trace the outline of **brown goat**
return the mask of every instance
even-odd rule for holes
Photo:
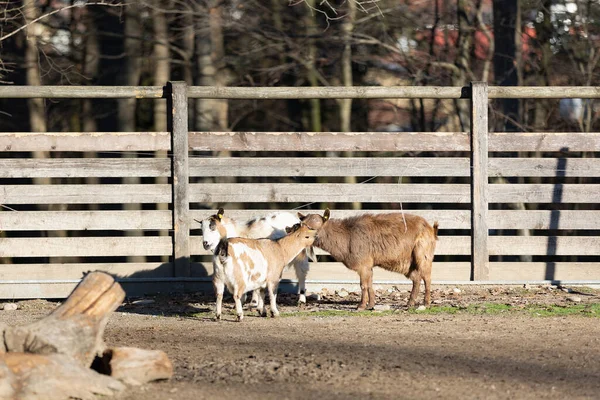
[[[413,281],[413,285],[408,304],[409,308],[415,304],[420,288],[420,281],[423,280],[425,285],[425,304],[430,306],[431,298],[430,292],[432,264],[437,237],[438,223],[434,223],[433,227],[423,218],[415,215],[398,213],[380,214],[368,214],[342,219],[329,219],[330,212],[328,208],[322,216],[316,214],[298,215],[303,224],[317,231],[317,238],[314,245],[330,253],[332,257],[341,262],[348,268],[359,273],[362,296],[357,310],[372,309],[375,304],[375,295],[373,287],[373,267],[378,266],[387,270],[401,273]]]

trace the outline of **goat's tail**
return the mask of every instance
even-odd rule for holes
[[[433,225],[434,236],[437,241],[438,238],[438,230],[439,226],[438,221],[435,221]]]

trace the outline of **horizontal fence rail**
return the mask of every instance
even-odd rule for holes
[[[411,87],[406,86],[386,87],[366,87],[188,87],[188,98],[223,99],[307,99],[315,98],[328,99],[352,98],[357,99],[402,98],[469,99],[471,94],[471,87],[433,87],[429,86]],[[118,86],[114,87],[94,86],[0,86],[0,98],[111,98],[115,99],[126,98],[166,98],[168,94],[166,87],[154,86],[140,87]],[[523,86],[515,87],[499,87],[489,86],[488,91],[489,99],[504,98],[600,98],[600,89],[596,87],[527,87]]]
[[[468,87],[284,87],[264,88],[190,87],[175,81],[163,87],[1,86],[0,98],[167,98],[168,129],[164,132],[0,132],[0,205],[0,258],[0,298],[64,297],[87,271],[99,269],[114,273],[129,293],[208,290],[213,269],[209,253],[203,249],[200,221],[216,213],[215,207],[225,206],[227,216],[242,222],[274,212],[309,213],[331,204],[333,219],[369,213],[405,212],[418,215],[440,226],[432,279],[437,283],[544,282],[600,283],[600,211],[597,207],[600,190],[600,164],[594,153],[600,151],[600,133],[564,132],[489,132],[487,124],[488,100],[496,98],[600,98],[600,87],[491,87],[477,82]],[[187,102],[193,99],[375,99],[418,98],[471,100],[471,131],[460,132],[189,132]],[[357,284],[357,275],[319,249],[317,264],[311,263],[308,285]],[[402,275],[377,268],[373,280],[387,284],[407,284]],[[324,157],[322,152],[359,152],[349,157]],[[296,283],[294,270],[284,271],[284,282]],[[28,152],[47,152],[47,158],[35,158]],[[364,210],[342,209],[361,202]],[[350,176],[355,183],[340,183]],[[217,152],[229,152],[227,157],[219,157]]]

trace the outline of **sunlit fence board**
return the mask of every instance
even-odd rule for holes
[[[69,185],[8,185],[0,186],[0,203],[5,204],[109,204],[132,203],[169,203],[171,199],[171,187],[167,184],[144,185],[136,184],[107,184]]]
[[[432,224],[435,220],[439,223],[440,229],[470,229],[470,210],[428,210],[408,210],[407,213],[418,215],[424,218]],[[227,209],[225,215],[238,221],[246,221],[256,217],[260,217],[275,212],[288,212],[295,215],[299,212],[304,214],[317,213],[323,214],[323,210],[309,210],[305,209],[293,210],[243,210]],[[332,218],[345,218],[369,213],[376,214],[383,214],[393,212],[402,212],[399,210],[354,210],[332,209],[331,212]],[[192,223],[192,229],[201,227],[198,222],[215,214],[217,210],[191,210],[192,219],[197,220]]]
[[[490,203],[598,203],[600,192],[600,184],[489,184],[490,198]]]
[[[77,257],[139,256],[152,255],[170,255],[172,251],[172,239],[167,236],[153,237],[75,237],[27,238],[3,238],[0,242],[0,257],[60,257],[64,256]]]
[[[213,184],[190,184],[190,202],[197,202],[329,202],[333,203],[362,202],[376,202],[443,203],[469,203],[469,186],[465,184]]]
[[[467,133],[439,132],[354,132],[350,133],[330,132],[190,132],[189,144],[191,149],[195,150],[232,151],[469,151],[469,141]]]
[[[497,132],[493,133],[489,133],[489,151],[494,152],[501,152],[524,151],[557,152],[576,151],[595,152],[600,151],[600,133],[572,132]]]
[[[170,150],[171,146],[170,132],[50,132],[44,133],[0,132],[0,151],[75,151],[88,152],[111,151],[147,151]]]
[[[426,158],[410,157],[401,158],[391,157],[315,158],[317,157],[293,158],[274,157],[266,158],[243,157],[211,158],[190,158],[190,176],[215,177],[227,176],[262,177],[268,176],[279,177],[291,176],[326,177],[362,176],[366,177],[377,176],[408,176],[412,177],[421,176],[469,176],[469,158],[444,158],[430,157]]]
[[[489,175],[495,177],[503,176],[504,177],[600,177],[600,160],[593,158],[489,158]]]
[[[170,229],[172,225],[172,211],[164,210],[128,210],[126,211],[39,211],[3,212],[0,216],[0,230],[11,231],[78,230],[163,230]]]
[[[71,158],[55,159],[0,159],[0,178],[29,178],[46,177],[69,178],[105,177],[171,177],[171,161],[167,159],[135,158]]]

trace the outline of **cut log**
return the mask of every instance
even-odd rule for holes
[[[129,385],[137,386],[152,381],[164,379],[169,379],[173,373],[173,367],[171,362],[163,351],[157,350],[147,350],[129,347],[120,347],[106,350],[102,358],[100,367],[95,362],[93,368],[109,375]]]
[[[39,354],[52,354],[56,353],[68,355],[79,361],[82,365],[89,367],[96,356],[102,354],[105,348],[102,337],[110,315],[122,302],[125,296],[124,291],[111,275],[101,272],[92,272],[86,276],[74,290],[66,301],[48,316],[31,324],[19,327],[5,328],[4,335],[5,351]]]
[[[89,400],[96,399],[95,395],[111,396],[125,389],[125,385],[112,377],[100,374],[88,368],[83,368],[78,361],[68,356],[61,354],[42,355],[17,353],[6,353],[0,356],[0,400],[60,400],[74,398]]]
[[[154,380],[171,378],[173,371],[172,364],[164,352],[127,348],[104,349],[103,335],[109,316],[123,301],[125,294],[120,285],[108,273],[94,272],[87,275],[64,303],[46,317],[31,324],[19,327],[0,326],[0,400],[21,400],[96,399],[95,394],[109,396],[123,390],[126,384],[138,385]]]

